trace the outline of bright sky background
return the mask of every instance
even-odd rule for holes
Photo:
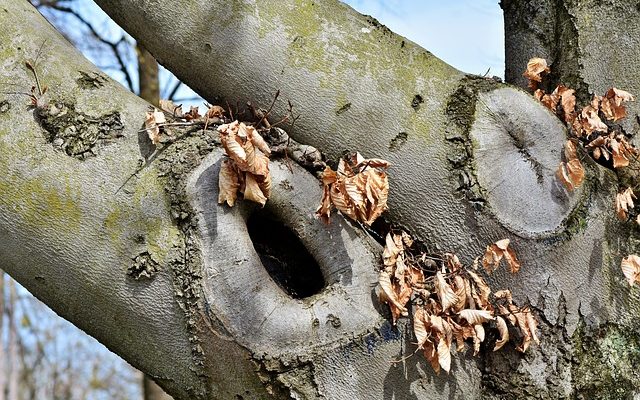
[[[498,4],[498,0],[454,0],[450,1],[436,0],[342,0],[361,13],[373,16],[393,31],[420,45],[448,63],[465,72],[482,75],[490,68],[490,74],[504,78],[504,35],[502,11]]]

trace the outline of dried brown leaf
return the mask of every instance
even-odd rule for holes
[[[427,330],[429,326],[428,322],[428,318],[426,318],[425,312],[422,307],[418,307],[415,311],[413,316],[414,326],[414,333],[416,337],[417,341],[418,348],[422,348],[425,343],[429,337],[428,331]]]
[[[160,109],[172,115],[176,118],[184,118],[182,107],[182,105],[175,105],[172,100],[162,99],[159,102]]]
[[[328,224],[330,221],[330,214],[332,205],[331,201],[330,192],[330,188],[327,184],[323,188],[323,195],[320,206],[318,208],[315,213],[317,216],[321,218],[324,223]]]
[[[436,374],[439,374],[440,370],[440,365],[438,357],[438,353],[432,341],[427,340],[423,346],[423,353],[425,357],[432,367]]]
[[[196,106],[191,106],[189,112],[186,113],[182,116],[188,121],[197,120],[201,118],[202,117],[199,113],[199,108]]]
[[[491,290],[485,280],[474,272],[472,271],[467,271],[468,274],[472,279],[477,297],[477,305],[485,309],[490,305],[489,300],[489,295],[491,294]]]
[[[486,310],[464,309],[459,312],[458,315],[465,320],[471,325],[481,324],[489,321],[494,319],[494,318],[491,312]]]
[[[407,310],[404,305],[400,303],[397,297],[394,289],[391,282],[391,271],[386,268],[379,273],[379,284],[393,312],[395,307],[395,311],[402,315],[407,315]],[[395,317],[394,319],[394,325],[395,323]]]
[[[436,274],[435,288],[441,305],[444,312],[452,306],[457,303],[457,298],[456,294],[451,287],[445,280],[443,275],[439,270]]]
[[[560,96],[561,100],[560,101],[563,112],[564,120],[570,124],[575,117],[575,104],[576,106],[575,90],[570,89],[563,85],[559,85],[555,90]]]
[[[503,347],[507,343],[509,339],[509,334],[507,325],[505,321],[501,316],[497,316],[496,319],[497,327],[500,334],[500,338],[496,342],[493,351],[496,351]]]
[[[146,112],[145,126],[148,136],[151,140],[154,145],[160,144],[160,129],[158,125],[167,122],[163,112],[156,109]]]
[[[264,206],[267,200],[267,199],[255,178],[253,174],[249,173],[245,173],[245,178],[244,199],[250,200],[260,204]]]
[[[256,129],[252,126],[246,126],[246,130],[248,134],[250,140],[256,148],[258,148],[261,152],[267,156],[271,155],[271,151],[269,146],[264,139]]]
[[[438,362],[441,368],[449,374],[451,363],[451,352],[450,345],[447,341],[442,338],[438,340],[437,352],[438,356]]]
[[[396,241],[394,240],[394,236],[400,236],[391,234],[393,233],[388,233],[385,239],[385,247],[383,251],[383,259],[384,265],[388,266],[392,266],[396,264],[397,258],[398,256],[403,250],[402,246],[398,246]]]
[[[228,159],[224,159],[221,164],[219,174],[219,188],[218,203],[220,204],[226,202],[231,207],[233,207],[237,198],[237,193],[240,187],[238,175],[236,170],[233,166],[232,161]]]
[[[627,101],[633,101],[634,97],[628,92],[616,88],[612,88],[607,91],[601,103],[601,110],[607,119],[615,121],[623,118],[627,115],[625,107],[622,104]]]
[[[621,267],[622,271],[628,282],[630,286],[634,286],[635,283],[640,283],[640,257],[636,255],[629,255],[623,259],[621,263]]]
[[[251,141],[246,141],[242,147],[245,152],[245,163],[238,162],[239,168],[244,171],[249,172],[256,176],[256,179],[262,179],[259,177],[266,177],[269,173],[269,158],[255,147]]]
[[[628,216],[628,211],[634,207],[633,199],[637,198],[636,197],[631,188],[627,188],[627,189],[620,193],[616,194],[615,204],[615,208],[617,216],[621,220],[627,220]]]
[[[211,119],[212,118],[223,118],[225,111],[223,107],[215,105],[211,106],[210,106],[206,114],[207,118]]]
[[[529,85],[532,89],[536,87],[536,82],[541,82],[542,80],[541,74],[550,72],[550,70],[545,59],[539,58],[533,58],[528,61],[527,67],[523,75],[525,77],[530,80]]]
[[[521,266],[513,249],[509,247],[510,242],[509,239],[502,239],[487,247],[482,262],[486,271],[490,274],[496,269],[497,269],[503,256],[507,264],[511,273],[516,273]]]

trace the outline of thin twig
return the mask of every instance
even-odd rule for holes
[[[269,115],[271,112],[280,93],[280,90],[278,89],[267,112],[263,115],[262,119],[255,125],[259,127],[263,122]]]

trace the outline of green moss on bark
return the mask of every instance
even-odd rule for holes
[[[633,399],[640,390],[640,338],[635,330],[613,324],[608,324],[593,330],[588,330],[583,323],[574,334],[574,364],[572,370],[576,399],[594,399],[612,400]]]

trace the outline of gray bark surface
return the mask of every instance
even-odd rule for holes
[[[245,223],[256,208],[243,203],[231,209],[216,205],[216,169],[222,154],[213,131],[189,135],[168,145],[132,180],[138,158],[153,151],[139,132],[147,105],[96,72],[27,5],[1,2],[0,67],[4,78],[30,86],[32,79],[24,65],[25,54],[35,55],[45,37],[47,58],[40,60],[41,80],[50,85],[50,99],[75,104],[75,111],[94,116],[121,134],[97,141],[88,154],[75,138],[98,128],[84,127],[74,135],[56,126],[54,118],[35,119],[25,106],[26,97],[9,96],[0,109],[0,167],[6,172],[0,179],[0,234],[2,267],[53,308],[152,377],[176,398],[262,399],[267,398],[389,399],[396,398],[497,398],[628,397],[637,392],[637,316],[640,300],[637,290],[629,289],[619,268],[620,257],[636,249],[636,234],[616,221],[611,206],[618,185],[612,172],[586,160],[588,180],[580,191],[567,194],[554,179],[566,131],[556,118],[521,90],[455,70],[416,45],[338,2],[191,2],[177,9],[172,2],[116,0],[98,3],[170,70],[210,101],[250,101],[266,107],[278,89],[301,116],[291,133],[296,140],[316,146],[334,160],[346,149],[392,161],[388,219],[405,227],[435,251],[454,251],[467,263],[483,253],[485,245],[508,236],[524,266],[516,277],[501,270],[491,278],[493,287],[509,287],[520,304],[529,301],[540,317],[542,344],[523,356],[510,345],[497,354],[485,349],[477,360],[462,352],[453,357],[452,374],[436,376],[420,356],[392,363],[415,350],[409,326],[391,327],[373,294],[379,251],[359,229],[337,217],[326,227],[311,217],[320,193],[319,183],[301,168],[273,161],[274,191],[266,209],[294,232],[317,261],[328,285],[319,293],[306,299],[291,299],[269,279],[256,253]],[[276,104],[274,119],[287,113],[285,102]]]

